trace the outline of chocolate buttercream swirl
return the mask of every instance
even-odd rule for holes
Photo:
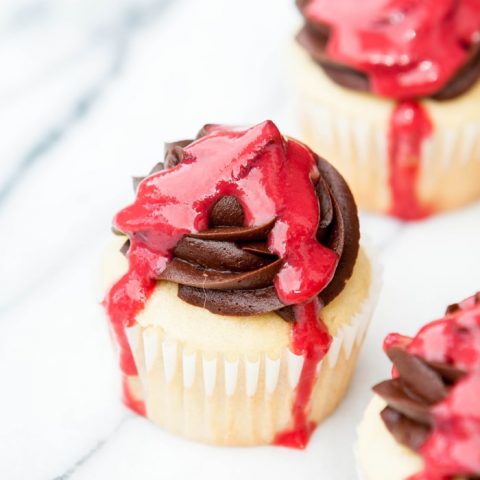
[[[278,297],[272,282],[282,265],[282,260],[270,251],[267,245],[267,237],[276,221],[254,227],[246,227],[243,208],[234,196],[223,196],[211,209],[209,216],[209,229],[197,233],[187,235],[180,240],[173,252],[173,257],[158,279],[179,283],[178,296],[184,301],[207,309],[214,313],[226,315],[250,315],[275,311],[289,322],[294,319],[292,307],[284,305]],[[333,279],[319,295],[322,305],[327,304],[341,292],[352,273],[359,249],[359,226],[356,206],[350,191],[344,180],[332,166],[320,157],[316,157],[320,175],[315,187],[320,209],[320,220],[317,232],[318,241],[338,254],[339,262]],[[192,140],[166,144],[164,162],[155,165],[150,174],[176,165],[183,160],[183,150]],[[212,127],[207,125],[200,132],[198,138],[207,134]],[[133,178],[135,190],[142,178]],[[123,249],[124,254],[128,248],[128,241]]]
[[[328,77],[341,86],[358,91],[372,92],[370,81],[368,74],[336,60],[327,54],[327,46],[332,32],[328,25],[310,21],[305,16],[305,23],[296,38],[300,45],[305,48],[314,61],[318,63]],[[456,73],[444,87],[432,94],[431,98],[440,101],[448,100],[458,97],[470,89],[480,77],[480,44],[474,43],[470,48],[468,60]],[[297,0],[297,5],[302,13],[310,0]]]
[[[372,390],[387,402],[388,406],[381,412],[381,416],[387,428],[397,441],[417,452],[430,435],[433,420],[431,411],[433,406],[444,399],[447,395],[449,390],[465,373],[445,363],[436,363],[428,362],[417,356],[412,355],[402,348],[398,347],[393,347],[386,351],[398,373],[398,377],[377,384]]]

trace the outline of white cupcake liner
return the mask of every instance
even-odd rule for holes
[[[268,354],[260,354],[257,359],[251,360],[248,355],[239,356],[233,360],[226,359],[223,354],[214,354],[195,351],[188,353],[180,342],[163,338],[157,327],[142,327],[136,325],[127,329],[127,335],[140,371],[147,374],[152,371],[155,365],[161,365],[165,384],[171,383],[176,376],[181,374],[183,388],[188,389],[192,388],[196,376],[201,375],[206,396],[210,396],[219,384],[227,397],[232,397],[242,383],[247,396],[251,397],[257,394],[259,387],[259,375],[260,367],[264,372],[265,392],[272,395],[275,391],[281,368],[286,368],[290,387],[294,390],[298,384],[304,361],[304,355],[296,355],[287,347],[279,358],[272,359]],[[320,371],[324,362],[328,363],[328,368],[335,368],[342,350],[346,359],[350,358],[353,348],[362,342],[369,323],[374,301],[369,301],[352,320],[351,324],[342,326],[335,335],[327,355],[319,364],[317,370]],[[239,372],[240,364],[244,365],[244,376],[240,379]],[[225,378],[221,382],[219,376],[221,370]],[[139,362],[139,355],[143,356]]]
[[[367,166],[375,159],[377,164],[388,166],[388,142],[389,120],[387,115],[382,129],[378,121],[369,120],[362,116],[360,111],[358,116],[348,116],[343,112],[315,102],[307,98],[298,100],[298,108],[303,118],[308,120],[312,133],[316,133],[315,144],[332,144],[330,148],[336,148],[337,152],[336,158],[343,164],[348,165]],[[423,169],[430,164],[442,168],[447,169],[453,164],[465,165],[472,161],[480,163],[480,117],[478,123],[469,123],[455,127],[441,125],[432,118],[433,126],[432,135],[425,139],[422,146],[420,164]]]
[[[219,352],[206,352],[194,349],[166,336],[162,328],[158,326],[141,326],[137,324],[127,329],[127,335],[137,365],[139,378],[148,417],[157,423],[184,436],[211,443],[238,444],[269,443],[276,433],[286,428],[291,420],[290,405],[302,371],[304,356],[295,354],[287,347],[273,357],[266,351],[232,356]],[[369,254],[371,269],[371,279],[370,290],[359,311],[348,324],[342,325],[335,334],[330,350],[318,366],[314,389],[328,395],[330,390],[340,397],[326,401],[324,408],[316,409],[315,421],[322,419],[336,406],[348,384],[345,374],[349,376],[369,323],[379,290],[379,268]],[[245,433],[239,425],[235,422],[247,425]]]
[[[391,194],[389,181],[390,165],[388,150],[388,142],[390,118],[395,104],[384,99],[385,105],[374,114],[368,114],[369,102],[379,102],[383,100],[365,96],[362,107],[357,106],[347,110],[344,105],[346,101],[340,106],[328,99],[322,102],[321,98],[315,98],[307,93],[298,93],[296,97],[296,108],[300,126],[300,137],[304,142],[334,165],[347,180],[359,205],[364,208],[383,211],[389,210],[391,203]],[[431,205],[436,209],[446,209],[460,206],[480,197],[480,185],[477,180],[480,170],[480,113],[477,121],[473,119],[446,123],[444,116],[437,118],[435,109],[429,109],[429,102],[424,102],[424,108],[428,111],[433,127],[432,134],[422,142],[419,164],[419,174],[417,184],[418,198],[427,206]]]
[[[373,121],[366,119],[359,114],[358,116],[352,115],[348,116],[345,112],[335,109],[333,105],[321,104],[307,97],[297,97],[297,107],[303,122],[308,125],[309,139],[313,143],[312,148],[318,145],[335,152],[335,160],[344,164],[359,167],[364,167],[370,164],[373,156],[380,165],[388,165],[388,146],[387,142],[388,122],[386,120],[384,129],[379,129],[378,121]]]

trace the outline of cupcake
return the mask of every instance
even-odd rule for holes
[[[480,477],[480,292],[460,303],[449,306],[444,317],[423,327],[413,339],[393,333],[385,339],[385,351],[394,365],[392,379],[381,382],[373,388],[375,395],[359,428],[359,441],[358,445],[359,463],[365,480],[427,480],[476,479]]]
[[[359,229],[356,206],[347,185],[332,166],[298,141],[284,137],[270,120],[245,130],[207,124],[196,139],[167,144],[164,162],[158,164],[146,178],[135,178],[136,201],[116,214],[112,225],[117,234],[105,262],[104,274],[107,291],[104,303],[119,351],[125,404],[167,430],[190,439],[220,445],[275,444],[303,448],[316,425],[334,410],[346,392],[371,313],[376,286],[376,275],[364,250],[359,247]]]
[[[347,180],[359,206],[368,210],[386,213],[405,220],[421,219],[433,213],[458,207],[480,198],[480,81],[480,2],[476,0],[371,0],[359,2],[352,0],[296,0],[305,22],[292,45],[289,68],[298,96],[298,118],[302,139],[314,149],[319,149]]]

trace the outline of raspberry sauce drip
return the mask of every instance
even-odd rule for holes
[[[134,203],[119,212],[114,219],[114,227],[130,237],[129,270],[110,290],[104,302],[120,348],[120,365],[124,375],[137,375],[135,364],[128,342],[125,329],[135,324],[135,315],[144,307],[156,284],[156,279],[170,261],[174,247],[184,235],[207,229],[210,209],[223,196],[229,195],[237,197],[245,213],[246,226],[261,226],[276,219],[268,238],[269,249],[281,257],[283,264],[274,282],[278,296],[285,305],[295,304],[298,320],[293,328],[293,350],[305,353],[306,358],[293,408],[296,426],[303,429],[306,416],[297,412],[305,411],[311,393],[316,365],[328,348],[331,339],[319,322],[317,296],[333,278],[338,262],[337,254],[319,243],[316,238],[320,215],[319,204],[313,187],[319,175],[314,154],[302,144],[283,138],[275,125],[268,121],[246,130],[227,129],[219,126],[212,127],[209,133],[184,149],[185,154],[181,163],[173,168],[155,173],[140,183]],[[138,405],[128,402],[137,411],[143,411]]]
[[[444,480],[456,477],[480,475],[480,391],[480,302],[475,301],[476,297],[472,297],[458,304],[459,310],[425,326],[414,338],[403,337],[397,334],[389,335],[384,343],[386,347],[397,345],[405,349],[410,353],[432,362],[447,363],[467,374],[451,388],[446,398],[432,407],[433,421],[432,432],[419,450],[424,462],[424,470],[408,480]]]
[[[390,214],[404,220],[418,220],[426,217],[432,212],[420,204],[416,190],[423,142],[432,133],[432,126],[428,114],[418,101],[411,100],[404,100],[397,103],[391,115],[388,140],[389,170],[389,180],[391,192],[392,204]]]
[[[331,338],[325,326],[319,319],[320,306],[317,298],[305,304],[294,307],[296,321],[293,326],[292,339],[292,347],[295,354],[304,356],[304,361],[294,399],[292,410],[292,416],[293,424],[292,428],[278,434],[274,440],[274,444],[299,449],[305,448],[316,425],[308,420],[308,409],[317,373],[317,367],[328,351],[331,343]]]

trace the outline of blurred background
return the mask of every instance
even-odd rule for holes
[[[480,205],[409,226],[384,218],[362,214],[363,234],[371,237],[385,266],[385,286],[350,395],[337,413],[319,429],[305,453],[268,447],[255,449],[220,449],[194,444],[172,437],[125,410],[120,404],[116,368],[95,285],[98,261],[108,238],[112,215],[133,198],[130,176],[145,174],[162,156],[163,142],[193,136],[204,123],[250,124],[271,118],[285,134],[296,135],[284,52],[301,20],[292,0],[245,0],[238,2],[214,0],[3,0],[0,12],[0,310],[0,377],[4,381],[0,401],[0,479],[78,479],[289,478],[349,480],[356,477],[353,450],[355,427],[370,396],[369,387],[389,372],[380,348],[381,338],[392,329],[412,334],[423,322],[442,314],[444,306],[473,293],[479,286]]]

